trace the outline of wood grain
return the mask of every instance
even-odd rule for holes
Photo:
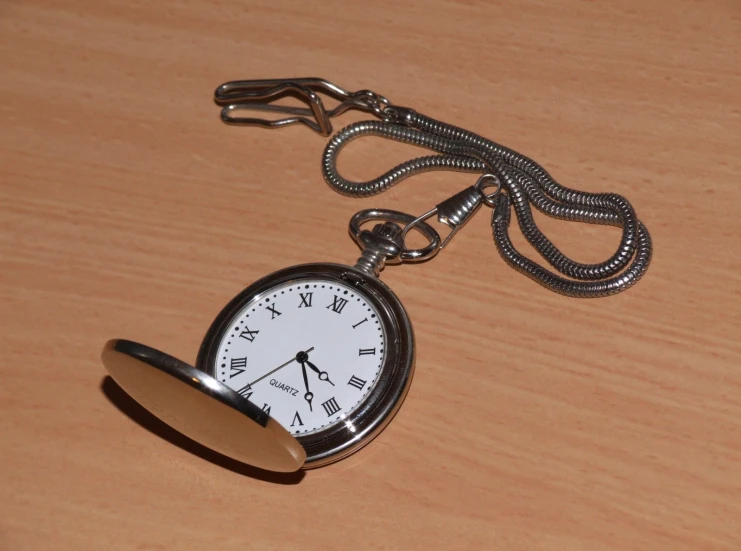
[[[741,156],[741,5],[736,0],[627,2],[306,2],[54,2],[41,0],[0,5],[0,336],[1,368],[0,550],[260,549],[737,550],[741,544]],[[360,208],[386,207],[418,214],[472,182],[470,175],[424,174],[377,198],[359,200],[340,197],[323,184],[318,165],[325,140],[301,127],[272,132],[223,126],[211,98],[214,87],[227,79],[320,76],[352,89],[373,88],[396,102],[481,133],[537,159],[562,183],[579,189],[622,193],[633,202],[656,242],[653,266],[635,289],[611,299],[581,301],[554,296],[508,268],[496,254],[486,214],[480,214],[433,263],[385,270],[383,277],[407,305],[418,339],[417,373],[409,397],[391,426],[365,451],[335,466],[282,480],[220,461],[150,418],[105,377],[98,354],[112,336],[139,340],[192,362],[208,324],[229,299],[257,277],[285,266],[310,261],[352,262],[359,253],[345,231],[350,216]],[[619,240],[614,229],[542,220],[543,228],[565,252],[585,262],[605,259]],[[351,178],[375,176],[414,150],[370,139],[347,148],[339,168]]]

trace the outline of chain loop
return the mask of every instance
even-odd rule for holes
[[[469,131],[436,120],[406,108],[388,105],[381,121],[362,121],[343,128],[331,138],[323,153],[322,170],[325,181],[340,194],[353,197],[367,197],[382,193],[406,178],[426,171],[443,170],[488,174],[499,184],[496,192],[484,196],[487,204],[493,207],[492,227],[495,243],[500,254],[509,265],[554,292],[573,297],[600,297],[620,293],[635,284],[647,270],[652,256],[651,238],[645,227],[637,218],[631,204],[622,196],[611,193],[587,193],[564,187],[557,183],[543,167],[528,157]],[[533,218],[531,206],[550,216],[565,220],[622,227],[622,237],[617,250],[611,257],[601,263],[587,264],[576,262],[565,255],[540,231]],[[337,159],[340,152],[349,142],[364,136],[376,136],[430,149],[438,154],[419,157],[400,164],[376,178],[362,182],[353,182],[342,177],[337,170]],[[546,269],[524,256],[513,246],[508,234],[510,206],[514,209],[518,223],[527,240],[550,265],[564,277]],[[422,221],[438,211],[434,209],[417,220]]]

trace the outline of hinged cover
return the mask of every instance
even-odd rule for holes
[[[290,433],[257,406],[211,376],[165,353],[135,342],[124,340],[111,340],[105,345],[102,355],[103,364],[113,379],[133,398],[145,408],[166,423],[197,442],[233,459],[264,469],[281,472],[291,472],[300,469],[306,458],[305,450]]]

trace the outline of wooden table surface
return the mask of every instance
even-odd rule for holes
[[[258,549],[737,550],[741,547],[741,62],[741,4],[737,0],[694,2],[390,2],[37,2],[5,2],[0,9],[0,347],[1,359],[0,550]],[[539,160],[562,184],[584,190],[617,192],[629,198],[654,237],[654,261],[644,280],[628,292],[607,299],[577,300],[554,295],[506,266],[493,246],[488,212],[481,212],[434,262],[386,269],[382,278],[401,296],[415,325],[418,347],[415,378],[406,402],[390,426],[364,451],[331,467],[282,478],[221,461],[154,420],[106,377],[99,354],[106,339],[120,337],[141,341],[192,362],[208,324],[230,298],[258,277],[285,266],[312,261],[354,262],[359,251],[346,232],[349,217],[362,208],[381,207],[421,213],[474,181],[471,175],[428,172],[375,199],[342,198],[324,184],[318,167],[325,140],[302,126],[276,131],[222,125],[212,98],[214,87],[228,79],[321,76],[350,89],[372,88],[403,105],[481,133]],[[608,258],[619,241],[618,229],[560,222],[537,217],[559,248],[582,262]],[[415,152],[412,147],[370,139],[350,145],[339,166],[349,178],[372,178]],[[516,244],[533,255],[516,229]],[[366,116],[344,116],[337,127]]]

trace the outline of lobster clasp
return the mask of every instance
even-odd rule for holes
[[[229,124],[262,126],[269,128],[275,128],[297,124],[303,124],[324,136],[329,136],[333,130],[330,119],[343,113],[349,109],[356,109],[374,114],[385,119],[384,111],[390,104],[386,98],[368,90],[350,92],[322,78],[295,78],[233,81],[222,84],[216,89],[214,97],[216,104],[222,106],[221,115],[222,121]],[[252,110],[292,115],[281,119],[268,119],[238,116],[234,113],[243,110]],[[306,103],[308,107],[296,107],[273,103],[285,97],[291,97]],[[327,110],[320,93],[339,102],[334,108]]]
[[[468,221],[484,202],[491,206],[495,205],[494,201],[501,189],[501,182],[494,174],[483,174],[474,185],[465,189],[444,201],[431,210],[420,216],[404,227],[401,234],[403,239],[410,230],[436,214],[440,222],[452,229],[440,246],[441,251],[447,245],[454,236]],[[485,189],[496,185],[496,190],[486,194]]]

